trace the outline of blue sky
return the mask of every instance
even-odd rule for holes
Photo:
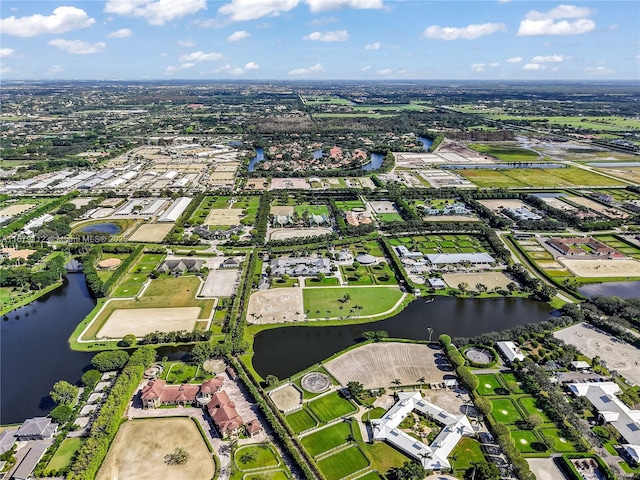
[[[0,14],[0,79],[354,79],[522,79],[537,80],[640,79],[640,2],[634,0],[573,2],[501,0],[483,1],[358,0],[188,0],[20,1],[2,0]]]

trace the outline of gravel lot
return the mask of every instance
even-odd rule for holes
[[[236,289],[235,284],[240,274],[240,269],[230,269],[226,270],[210,270],[200,293],[201,296],[208,297],[230,297]]]
[[[247,320],[249,323],[262,324],[274,323],[297,320],[300,321],[304,320],[304,310],[302,289],[298,287],[290,287],[286,288],[279,288],[260,291],[254,293],[250,296],[247,315]]]

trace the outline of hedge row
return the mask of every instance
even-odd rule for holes
[[[107,280],[103,282],[98,275],[95,266],[103,250],[98,246],[93,247],[87,255],[82,259],[83,269],[88,285],[96,297],[102,297],[107,296],[120,279],[128,272],[130,267],[140,256],[144,248],[143,244],[132,249],[132,254],[127,257]]]
[[[578,472],[571,460],[574,459],[592,459],[596,461],[600,470],[604,475],[607,480],[615,480],[615,476],[603,460],[599,457],[595,455],[586,455],[564,454],[558,458],[558,464],[567,477],[571,480],[583,480],[584,477]]]
[[[93,480],[109,450],[110,445],[118,430],[127,406],[143,377],[145,369],[155,360],[156,352],[152,347],[142,347],[134,352],[124,368],[117,378],[91,427],[88,438],[74,456],[68,480]]]
[[[240,378],[273,429],[281,444],[289,455],[290,455],[301,470],[304,478],[311,480],[319,479],[324,480],[324,476],[320,471],[304,448],[299,442],[294,431],[290,428],[283,415],[275,408],[272,409],[263,395],[259,387],[247,373],[243,364],[234,358],[230,359]]]

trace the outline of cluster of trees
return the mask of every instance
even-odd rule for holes
[[[52,257],[46,264],[43,270],[33,270],[29,267],[23,266],[12,268],[4,268],[0,269],[0,285],[7,287],[17,287],[26,290],[40,290],[46,287],[62,280],[62,278],[66,273],[64,266],[64,256],[61,254]]]
[[[337,206],[334,198],[328,198],[328,202],[330,213],[335,220],[337,228],[342,235],[355,237],[356,236],[364,236],[375,231],[375,226],[373,222],[368,224],[363,224],[356,226],[348,224],[345,219],[344,212],[340,209]]]
[[[142,347],[132,354],[123,370],[117,378],[104,403],[98,413],[90,429],[89,436],[74,456],[68,478],[70,480],[89,480],[94,479],[107,453],[111,442],[116,434],[129,401],[143,377],[144,371],[155,359],[156,353],[152,347]]]
[[[115,370],[119,370],[125,366],[130,358],[128,353],[123,350],[115,350],[111,351],[106,351],[95,354],[91,361],[92,366],[99,372],[105,372]]]
[[[256,216],[255,225],[254,230],[255,228],[254,240],[258,245],[262,245],[265,243],[267,228],[270,212],[271,202],[273,197],[270,192],[265,192],[261,197]]]
[[[138,341],[139,345],[146,345],[172,343],[180,343],[209,341],[213,333],[209,330],[203,330],[195,329],[191,331],[185,330],[172,331],[168,332],[155,331],[147,334]]]
[[[21,229],[30,221],[43,215],[65,203],[77,196],[79,192],[75,191],[55,199],[53,201],[44,203],[0,229],[0,236],[5,237]]]
[[[96,297],[103,297],[108,295],[111,290],[124,275],[128,272],[130,267],[139,257],[143,253],[144,245],[135,246],[131,245],[102,246],[96,245],[90,249],[88,253],[80,258],[87,283],[89,287]],[[131,253],[118,267],[108,279],[104,282],[98,275],[95,266],[103,253]]]
[[[407,461],[400,467],[392,467],[387,473],[388,477],[393,480],[421,480],[426,477],[427,472],[422,466],[421,464],[416,461]]]
[[[551,286],[531,276],[523,265],[519,264],[512,264],[505,270],[519,282],[522,287],[523,291],[530,293],[530,298],[536,300],[547,302],[553,298],[557,293],[557,288]]]
[[[383,330],[378,330],[380,331],[366,331],[362,333],[362,339],[365,341],[370,341],[379,342],[389,337],[389,335],[387,331]]]

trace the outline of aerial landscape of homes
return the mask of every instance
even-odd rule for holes
[[[583,98],[577,85],[537,86],[540,95],[559,112],[550,122],[524,86],[512,85],[516,100],[492,84],[467,84],[464,89],[413,83],[259,83],[167,84],[151,82],[140,90],[125,81],[101,90],[101,82],[36,84],[15,82],[2,86],[0,183],[2,375],[0,478],[135,479],[139,478],[240,479],[563,479],[640,479],[640,251],[639,119],[626,108],[640,97],[637,85],[588,85],[591,97]],[[94,142],[82,140],[89,130],[99,132]],[[112,104],[128,106],[114,115]]]

